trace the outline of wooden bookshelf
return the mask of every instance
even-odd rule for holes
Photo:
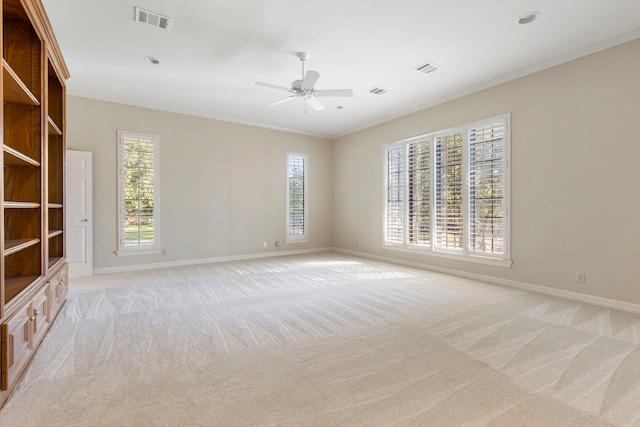
[[[3,190],[0,202],[0,214],[3,226],[0,230],[0,242],[3,259],[0,266],[0,406],[5,402],[64,302],[68,288],[68,272],[65,256],[65,199],[64,194],[66,138],[65,129],[65,81],[70,77],[41,0],[0,0],[2,7],[2,83],[0,88],[3,101],[0,116],[3,140],[2,159]]]

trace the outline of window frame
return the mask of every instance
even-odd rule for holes
[[[510,267],[512,263],[510,249],[510,187],[511,183],[510,164],[510,113],[409,138],[382,145],[383,180],[382,209],[382,247],[386,249],[499,266]],[[504,125],[503,135],[502,182],[502,209],[503,253],[491,254],[491,253],[475,251],[470,248],[471,227],[470,158],[471,146],[469,134],[471,130],[485,128],[500,123]],[[461,212],[463,229],[462,234],[462,248],[439,247],[437,239],[437,201],[438,197],[436,180],[437,170],[436,145],[439,137],[462,133],[462,201]],[[412,243],[409,229],[410,217],[410,183],[409,158],[409,146],[426,140],[430,142],[430,225],[429,229],[430,237],[428,244]],[[388,203],[389,178],[388,159],[388,151],[400,148],[404,159],[402,176],[402,234],[400,239],[388,240]]]
[[[309,176],[309,156],[307,153],[293,152],[286,152],[286,232],[285,243],[300,243],[309,241],[308,228],[308,213],[309,209],[308,200]],[[303,210],[303,230],[302,234],[291,232],[292,226],[291,227],[292,215],[290,206],[291,194],[291,189],[290,185],[291,181],[291,169],[290,162],[293,157],[303,159]]]
[[[160,139],[159,135],[121,130],[117,130],[117,185],[118,199],[117,203],[118,215],[118,226],[117,249],[116,254],[119,256],[148,255],[159,254],[162,252],[160,245],[160,194],[159,149]],[[124,142],[124,138],[152,140],[153,144],[153,224],[154,238],[153,243],[133,245],[124,245],[125,225],[125,213],[124,198],[125,186],[123,175],[125,173],[124,154]]]

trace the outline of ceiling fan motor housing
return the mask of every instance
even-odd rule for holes
[[[296,80],[291,83],[292,91],[294,91],[295,92],[297,96],[302,97],[305,99],[307,99],[315,95],[315,91],[312,89],[306,89],[302,87],[303,81],[301,78],[300,80]]]

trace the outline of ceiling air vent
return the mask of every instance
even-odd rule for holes
[[[416,71],[426,74],[433,72],[440,68],[440,67],[430,62],[427,62],[415,68]]]
[[[145,24],[153,26],[159,28],[168,30],[171,22],[171,18],[152,12],[136,7],[135,8],[135,21]]]
[[[379,87],[375,87],[371,89],[366,92],[376,95],[381,95],[387,92],[387,91]]]

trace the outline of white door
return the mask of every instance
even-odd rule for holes
[[[67,244],[67,260],[69,264],[69,277],[76,277],[92,275],[93,271],[92,256],[93,252],[92,235],[92,152],[66,150],[67,175],[66,190],[66,222]]]

